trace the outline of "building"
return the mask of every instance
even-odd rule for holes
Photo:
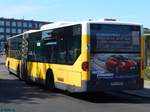
[[[0,50],[3,49],[4,43],[8,37],[19,34],[31,29],[39,29],[42,25],[50,23],[50,22],[38,21],[30,20],[18,19],[10,18],[12,19],[8,18],[5,18],[1,17],[0,20]]]

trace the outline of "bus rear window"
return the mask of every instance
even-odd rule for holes
[[[121,25],[103,24],[90,24],[90,28],[91,42],[91,52],[140,52],[140,26],[125,25]]]

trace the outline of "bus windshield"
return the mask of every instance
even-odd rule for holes
[[[112,52],[129,53],[136,52],[140,52],[140,37],[141,33],[140,30],[140,26],[130,25],[123,25],[105,24],[100,24],[92,23],[94,24],[90,24],[90,28],[91,42],[91,52],[105,52],[107,53]]]

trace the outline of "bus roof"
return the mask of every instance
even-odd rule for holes
[[[7,40],[17,37],[23,35],[23,33],[17,35],[15,35],[11,37],[8,37]]]
[[[40,30],[44,30],[49,29],[58,28],[68,26],[79,24],[88,24],[92,23],[103,24],[109,24],[124,25],[136,25],[141,26],[141,24],[133,22],[127,22],[121,21],[117,21],[111,20],[113,21],[109,20],[102,19],[95,21],[89,21],[75,22],[68,22],[66,21],[56,22],[49,24],[43,25]]]
[[[106,24],[113,24],[126,25],[141,25],[141,24],[134,22],[121,21],[117,21],[116,19],[102,18],[104,19],[100,19],[96,21],[91,21],[91,23],[95,23]]]
[[[74,25],[77,24],[79,24],[79,22],[72,22],[60,21],[61,22],[56,22],[49,24],[43,25],[40,30],[44,30],[49,29],[61,27]]]
[[[88,21],[74,22],[64,21],[56,22],[49,24],[44,25],[38,30],[30,30],[25,32],[21,34],[16,35],[8,38],[7,40],[13,38],[14,38],[21,35],[25,34],[29,33],[28,34],[36,32],[50,29],[57,28],[61,28],[62,27],[75,25],[80,24],[89,24],[93,23],[98,24],[112,24],[116,25],[114,24],[119,25],[136,25],[141,26],[143,25],[133,22],[127,22],[121,21],[117,21],[113,19],[100,19],[96,21]]]

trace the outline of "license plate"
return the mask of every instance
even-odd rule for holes
[[[111,82],[110,85],[113,86],[121,86],[125,84],[122,82]]]

